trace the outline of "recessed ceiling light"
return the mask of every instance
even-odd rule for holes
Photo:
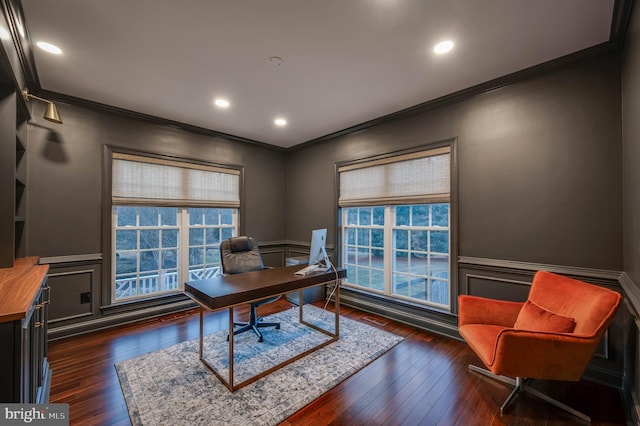
[[[58,47],[52,44],[45,42],[37,42],[37,46],[41,48],[43,50],[49,53],[56,54],[61,54],[62,50]]]
[[[11,36],[8,30],[4,27],[0,27],[0,39],[6,40],[10,40],[11,38]]]
[[[220,107],[221,108],[226,108],[230,106],[230,102],[228,100],[221,98],[216,98],[214,102],[216,106]]]
[[[274,121],[274,123],[278,126],[285,126],[287,124],[287,120],[283,118],[276,118]]]
[[[436,54],[442,54],[451,51],[454,46],[453,42],[449,40],[445,41],[443,41],[435,45],[434,49],[433,49]]]

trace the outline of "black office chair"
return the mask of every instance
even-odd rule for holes
[[[223,274],[234,274],[265,269],[255,238],[244,236],[230,238],[222,242],[220,246],[220,251],[222,270]],[[261,317],[257,317],[256,310],[258,306],[278,300],[281,296],[276,296],[250,303],[250,317],[249,322],[234,322],[234,326],[241,327],[234,330],[233,334],[236,335],[252,329],[259,337],[258,341],[262,343],[263,337],[259,328],[270,327],[274,327],[280,330],[280,323],[263,322]]]

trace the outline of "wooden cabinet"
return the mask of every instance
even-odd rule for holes
[[[0,363],[2,370],[0,377],[0,402],[11,403],[48,403],[51,377],[47,356],[47,324],[49,301],[49,288],[47,284],[48,265],[38,265],[38,257],[16,258],[14,267],[0,269]]]

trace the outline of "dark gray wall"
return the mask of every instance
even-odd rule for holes
[[[58,125],[42,120],[43,106],[36,102],[29,128],[29,165],[28,253],[45,257],[102,252],[102,162],[104,145],[112,145],[156,153],[219,163],[245,166],[244,183],[244,207],[241,213],[246,225],[244,231],[262,241],[283,239],[285,232],[285,154],[273,149],[185,131],[170,127],[59,103],[58,107],[64,124]]]
[[[435,109],[426,110],[292,152],[287,160],[287,238],[291,240],[307,240],[310,229],[323,225],[335,230],[334,162],[361,158],[454,137],[459,139],[459,255],[465,256],[616,270],[622,269],[622,187],[620,69],[617,55],[612,53],[538,76]]]
[[[636,284],[640,286],[640,144],[640,8],[637,3],[632,14],[625,44],[622,65],[623,111],[622,121],[623,125],[624,181],[623,187],[624,223],[624,270]]]

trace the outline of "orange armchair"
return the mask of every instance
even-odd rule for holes
[[[590,417],[526,385],[529,379],[576,381],[580,379],[621,302],[620,294],[602,287],[543,271],[535,273],[527,302],[510,302],[465,295],[458,297],[459,317],[459,332],[489,370],[470,365],[469,369],[514,386],[514,390],[500,408],[502,413],[519,393],[528,392],[588,422]]]

